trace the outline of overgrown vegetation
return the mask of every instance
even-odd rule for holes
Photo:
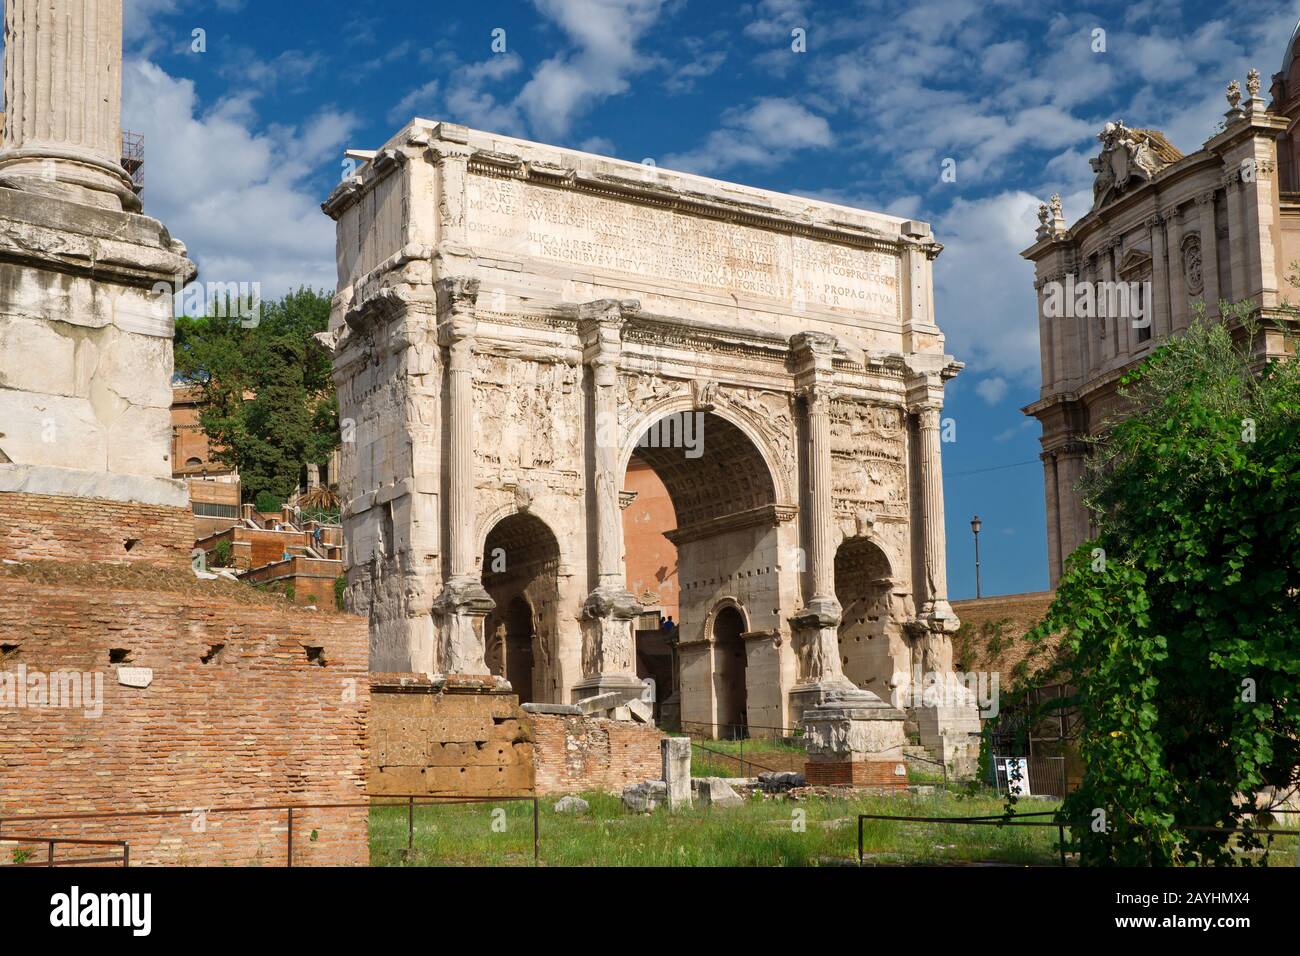
[[[199,421],[212,440],[214,458],[240,471],[245,502],[283,502],[302,484],[307,464],[325,464],[339,443],[338,413],[329,356],[312,338],[328,328],[330,295],[303,288],[276,302],[264,304],[257,327],[245,328],[240,317],[227,309],[227,316],[177,317],[174,351],[177,379],[201,388],[203,407]]]
[[[231,567],[233,563],[233,554],[231,541],[227,538],[223,538],[217,542],[210,553],[210,561],[213,567],[227,568]]]
[[[1083,728],[1080,746],[1087,772],[1082,786],[1064,806],[1085,864],[1225,864],[1238,860],[1229,831],[1241,827],[1240,846],[1260,846],[1259,827],[1272,821],[1248,812],[1268,787],[1286,793],[1300,784],[1300,565],[1300,362],[1282,362],[1259,369],[1248,348],[1200,310],[1186,336],[1174,337],[1124,380],[1123,393],[1132,411],[1095,443],[1083,490],[1100,532],[1071,556],[1051,611],[1032,637],[1062,631],[1069,659],[1058,678],[1076,687]],[[1246,342],[1255,336],[1244,309],[1233,308],[1229,318],[1246,325]]]

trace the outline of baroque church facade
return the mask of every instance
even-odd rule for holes
[[[1099,136],[1100,152],[1091,162],[1095,175],[1093,208],[1071,225],[1065,221],[1058,195],[1040,208],[1036,242],[1021,254],[1035,264],[1042,379],[1040,398],[1022,411],[1041,422],[1050,585],[1055,588],[1069,554],[1092,536],[1091,521],[1076,486],[1085,469],[1086,439],[1124,410],[1117,388],[1121,379],[1169,336],[1186,329],[1200,304],[1212,320],[1220,317],[1220,303],[1248,302],[1261,328],[1253,347],[1262,362],[1291,354],[1284,327],[1295,318],[1286,301],[1300,255],[1300,28],[1298,24],[1266,101],[1259,72],[1248,74],[1244,94],[1238,81],[1228,84],[1226,119],[1198,151],[1184,156],[1158,132],[1109,122]],[[1072,309],[1078,290],[1090,293],[1088,308]]]

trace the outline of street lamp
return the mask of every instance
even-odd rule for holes
[[[979,535],[982,524],[977,514],[971,521],[970,524],[974,537],[975,547],[975,567],[976,595],[977,599],[981,597],[980,572]]]

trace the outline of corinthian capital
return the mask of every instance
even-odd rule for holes
[[[909,410],[917,419],[919,427],[923,430],[939,430],[941,423],[941,406],[930,404],[912,406]]]

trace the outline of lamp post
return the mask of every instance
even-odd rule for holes
[[[976,595],[977,599],[981,597],[980,570],[979,535],[982,524],[977,514],[971,521],[970,524],[974,537],[975,547],[975,569]]]

